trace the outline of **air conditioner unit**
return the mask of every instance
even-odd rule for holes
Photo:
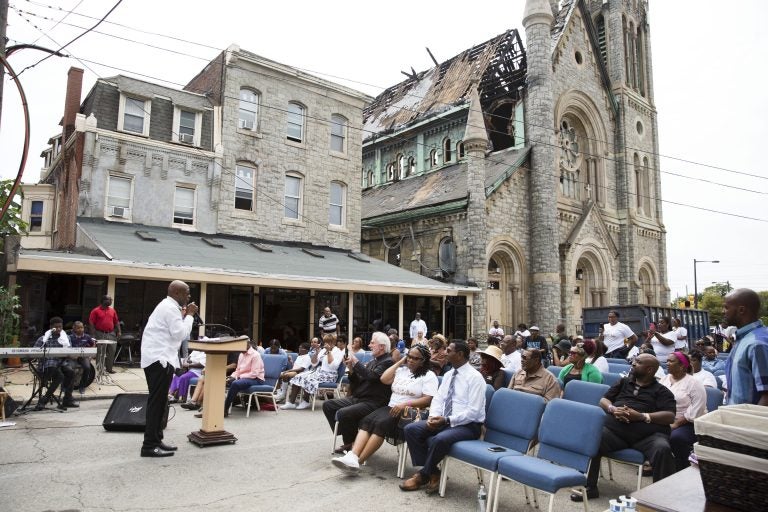
[[[113,217],[126,218],[128,215],[129,209],[125,207],[113,206],[111,207],[110,208],[110,216]]]
[[[250,120],[240,119],[239,122],[239,127],[242,128],[249,130],[253,130],[254,128],[254,122]]]
[[[194,135],[192,134],[183,133],[179,134],[179,141],[183,143],[190,144],[194,143]]]

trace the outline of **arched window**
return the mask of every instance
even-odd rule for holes
[[[258,128],[258,121],[259,93],[253,90],[245,88],[240,88],[239,105],[238,128],[256,131]]]
[[[651,179],[649,165],[649,161],[647,157],[643,157],[643,177],[644,181],[643,185],[644,193],[643,201],[645,214],[650,217],[653,216],[653,211],[651,207]]]
[[[347,125],[348,123],[346,118],[337,114],[332,114],[330,125],[331,130],[330,141],[330,149],[337,152],[344,153],[346,152],[346,143]]]
[[[639,91],[642,96],[645,96],[645,78],[644,49],[644,35],[642,29],[638,26],[636,41],[636,54],[638,86]]]
[[[367,187],[371,187],[374,186],[374,174],[373,170],[369,170],[367,173],[367,184],[366,182]]]
[[[306,111],[305,107],[298,103],[294,102],[290,102],[288,105],[287,120],[287,139],[292,141],[301,143],[304,138],[304,130]]]
[[[397,165],[397,172],[394,180],[400,180],[406,176],[406,164],[404,155],[398,154],[396,159]]]
[[[257,169],[247,164],[242,164],[238,163],[236,166],[235,181],[234,185],[235,191],[234,206],[236,209],[252,211],[254,208],[254,187]]]
[[[460,160],[465,158],[465,152],[464,145],[463,141],[458,141],[456,145],[457,158]]]
[[[411,156],[411,157],[408,158],[407,167],[407,176],[411,176],[411,175],[415,174],[415,158]]]
[[[452,161],[452,151],[451,142],[450,138],[445,138],[443,142],[443,160],[446,164]]]
[[[635,175],[636,210],[640,213],[644,213],[643,209],[644,207],[644,181],[643,170],[640,164],[640,160],[638,155],[636,152],[633,157],[633,164]]]
[[[302,179],[300,175],[294,173],[286,174],[285,180],[284,209],[284,217],[288,219],[299,219],[301,215],[302,203]]]
[[[395,167],[394,163],[388,163],[386,167],[386,173],[387,181],[394,181]]]
[[[432,149],[429,154],[430,168],[434,168],[437,167],[438,163],[437,151],[436,149]]]
[[[445,237],[440,241],[438,253],[438,265],[441,270],[449,274],[455,273],[456,269],[456,245],[451,237]]]

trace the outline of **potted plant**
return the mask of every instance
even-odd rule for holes
[[[0,286],[0,346],[8,347],[13,346],[18,346],[20,316],[18,312],[21,306],[19,297],[15,293],[17,286],[10,288]],[[6,364],[9,367],[17,367],[21,366],[21,362],[19,358],[8,358]]]

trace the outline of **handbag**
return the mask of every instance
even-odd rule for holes
[[[398,420],[398,428],[403,429],[409,424],[415,421],[425,420],[428,418],[429,410],[427,409],[423,409],[406,406],[402,411],[401,415]]]

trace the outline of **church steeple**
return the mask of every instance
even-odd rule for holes
[[[465,149],[468,151],[475,150],[486,151],[489,146],[488,137],[478,91],[479,81],[477,78],[473,78],[470,87],[470,101],[468,117],[463,141]]]

